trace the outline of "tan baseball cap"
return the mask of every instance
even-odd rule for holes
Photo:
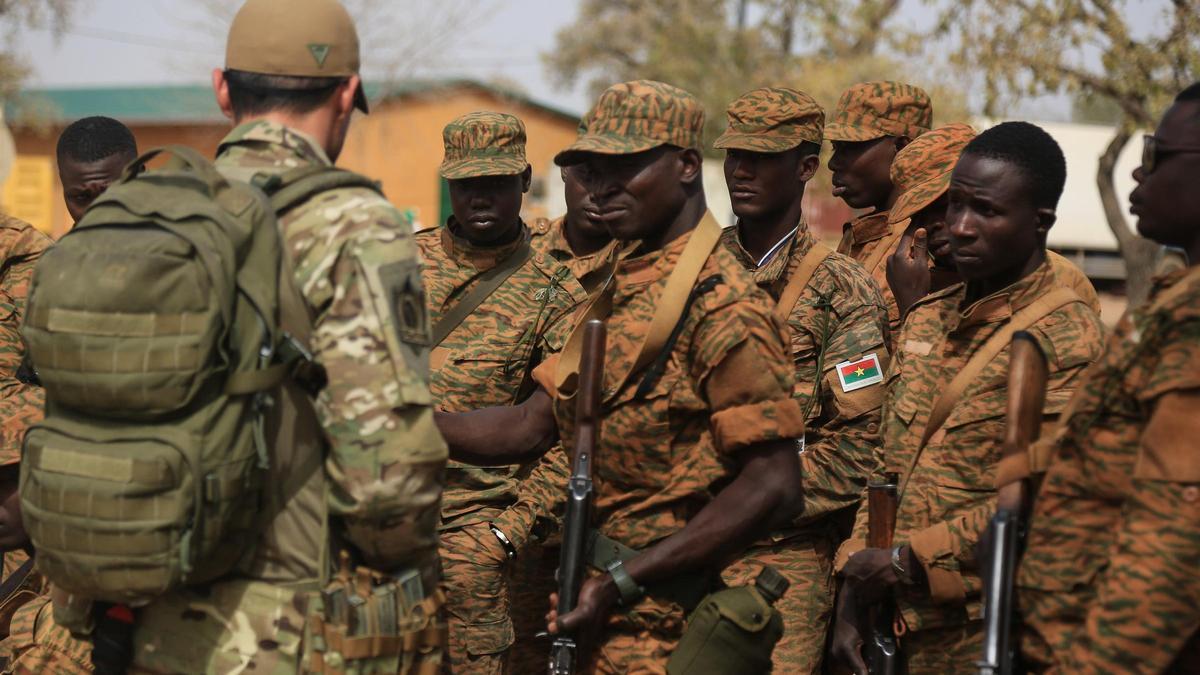
[[[228,34],[225,68],[258,74],[300,77],[349,77],[360,73],[360,48],[358,35],[353,21],[346,9],[336,0],[248,0],[236,14]],[[365,113],[370,111],[360,82],[355,101],[356,106]]]
[[[439,169],[440,175],[449,180],[488,176],[513,175],[522,173],[529,165],[526,158],[526,129],[521,120],[513,115],[495,112],[481,111],[463,115],[447,124],[443,131],[444,149],[444,159]]]
[[[582,119],[577,140],[553,159],[560,167],[582,161],[583,152],[614,155],[639,153],[663,145],[700,149],[704,120],[704,110],[698,100],[686,91],[665,83],[648,80],[639,80],[614,85],[603,92],[595,105]]]
[[[805,141],[821,145],[824,122],[824,113],[817,102],[805,93],[791,89],[779,87],[765,87],[746,93],[730,104],[727,110],[729,128],[713,143],[716,149],[737,149],[768,153],[784,152],[797,147]]]

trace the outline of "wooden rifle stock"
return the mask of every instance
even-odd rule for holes
[[[900,672],[898,646],[893,627],[895,611],[894,604],[888,600],[868,609],[869,634],[864,645],[864,659],[871,675],[895,675]],[[869,482],[868,487],[868,523],[867,546],[871,548],[891,549],[898,508],[898,473],[887,473],[882,482]]]
[[[557,576],[558,594],[557,612],[561,617],[574,609],[586,574],[588,562],[588,541],[594,496],[592,474],[600,426],[604,362],[606,346],[606,326],[601,320],[591,319],[584,326],[576,407],[572,465],[572,474],[569,480],[564,518],[563,539]],[[578,646],[572,635],[558,635],[551,645],[548,672],[552,675],[569,675],[575,672]]]
[[[978,663],[980,675],[1007,675],[1019,671],[1018,665],[1020,644],[1015,634],[1015,575],[1024,544],[1024,534],[1032,498],[1029,479],[1023,479],[1001,487],[998,494],[997,513],[992,519],[988,532],[989,547],[984,563],[984,647],[982,660]],[[1034,337],[1029,332],[1019,331],[1014,334],[1011,346],[1005,433],[1002,449],[1002,457],[1018,456],[1028,452],[1028,448],[1039,436],[1043,417],[1048,371],[1046,359]]]

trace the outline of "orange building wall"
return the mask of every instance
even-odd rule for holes
[[[458,87],[411,95],[378,103],[370,116],[359,116],[354,122],[338,165],[382,181],[386,195],[400,209],[412,209],[423,227],[438,225],[440,202],[440,178],[436,170],[442,159],[441,131],[445,124],[461,114],[478,110],[490,110],[515,114],[526,123],[529,138],[527,151],[534,173],[534,188],[526,197],[524,214],[527,219],[561,214],[563,206],[545,204],[538,189],[547,180],[561,180],[552,164],[553,155],[573,141],[577,123],[572,119],[474,87]],[[157,125],[133,124],[132,128],[141,150],[173,143],[186,144],[211,157],[230,126],[223,124],[191,125]],[[39,133],[28,130],[13,130],[18,155],[38,155],[52,157],[61,126]],[[54,171],[52,236],[61,236],[72,225],[61,196],[61,186]]]

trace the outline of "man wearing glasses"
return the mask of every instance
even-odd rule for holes
[[[1157,278],[1149,302],[1126,313],[1109,339],[1104,354],[1077,391],[1062,422],[1044,448],[1050,464],[1037,500],[1018,583],[1027,626],[1022,648],[1032,672],[1075,673],[1116,672],[1142,673],[1193,672],[1200,655],[1200,476],[1200,290],[1200,190],[1200,82],[1178,95],[1153,136],[1146,136],[1142,164],[1133,174],[1137,185],[1130,198],[1140,235],[1186,252],[1188,266]]]

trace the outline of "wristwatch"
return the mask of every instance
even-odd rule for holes
[[[492,523],[489,522],[488,525],[491,532],[500,542],[505,552],[507,560],[512,561],[517,554],[515,547],[504,533]]]
[[[900,554],[902,546],[894,546],[891,551],[891,566],[897,577],[902,584],[909,586],[915,585],[915,581],[905,568],[901,562]]]
[[[607,569],[617,588],[620,596],[619,604],[624,607],[631,607],[639,601],[645,594],[645,588],[639,585],[625,569],[622,561],[618,559],[609,564]]]

